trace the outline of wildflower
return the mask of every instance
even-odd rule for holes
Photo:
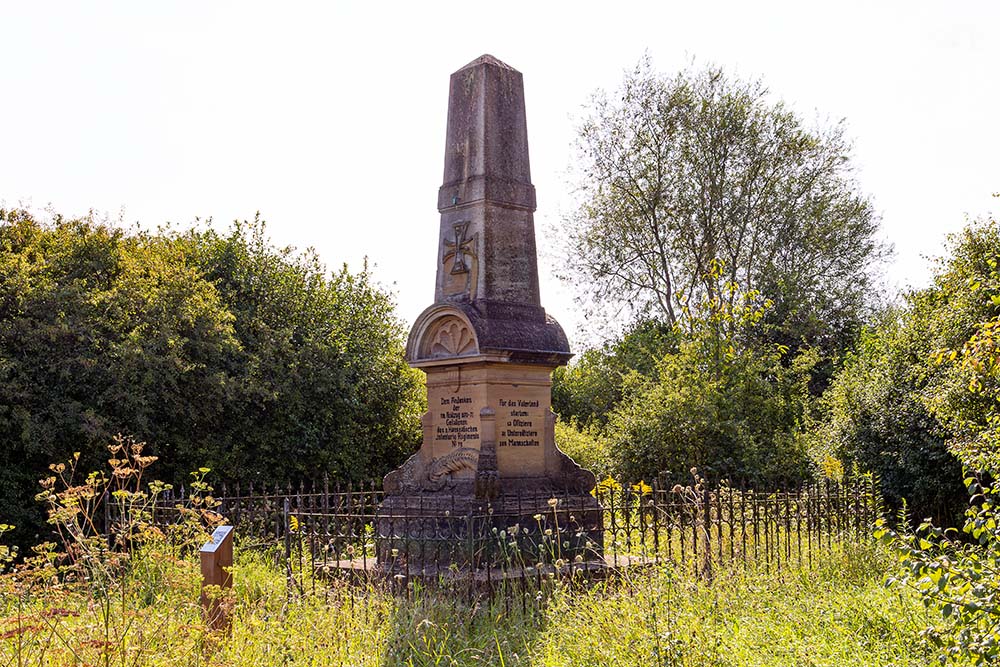
[[[564,559],[560,558],[555,561],[555,567],[560,569],[565,566],[565,563]]]
[[[543,533],[547,536],[551,536],[552,534],[552,530],[550,529],[546,529]]]
[[[577,554],[573,560],[577,563],[582,563],[584,559],[582,554]]]
[[[558,504],[558,499],[553,497],[548,500],[547,503],[550,507],[556,507]]]
[[[652,491],[652,487],[647,484],[642,480],[636,484],[632,485],[632,490],[644,495],[650,494]]]
[[[391,557],[396,558],[398,555],[399,551],[397,548],[393,548],[391,551]]]
[[[532,517],[537,521],[541,521],[543,518],[542,514],[538,513],[539,514],[536,514]]]

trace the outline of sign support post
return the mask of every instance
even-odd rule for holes
[[[219,526],[214,531],[209,541],[200,548],[200,559],[202,578],[201,604],[205,621],[212,630],[228,630],[230,622],[226,611],[221,603],[221,592],[232,587],[233,541],[233,526]],[[211,586],[219,587],[210,594],[206,589]]]

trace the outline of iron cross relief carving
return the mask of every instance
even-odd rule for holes
[[[475,250],[473,244],[476,239],[475,235],[470,238],[466,236],[470,222],[466,221],[453,224],[454,240],[445,239],[446,250],[443,259],[444,264],[453,258],[452,267],[450,273],[455,274],[467,273],[470,269],[465,256],[475,257]]]

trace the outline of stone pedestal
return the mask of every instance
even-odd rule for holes
[[[423,416],[423,446],[403,467],[387,476],[384,489],[389,493],[406,493],[444,490],[457,493],[474,493],[477,473],[493,472],[502,490],[534,490],[554,493],[589,492],[594,482],[592,474],[581,469],[554,445],[555,414],[550,409],[551,369],[537,366],[480,361],[472,363],[440,365],[426,368],[429,411]],[[480,453],[485,442],[492,451],[495,462],[480,466]],[[487,498],[497,494],[485,491],[480,494]]]
[[[529,354],[480,349],[479,336],[461,309],[448,306],[429,309],[415,324],[408,349],[411,364],[427,373],[428,410],[423,417],[423,441],[420,450],[383,481],[387,496],[380,509],[377,525],[378,559],[383,567],[424,571],[452,565],[481,567],[516,565],[517,558],[535,563],[599,558],[603,543],[602,511],[591,492],[595,485],[594,477],[557,448],[554,439],[555,414],[551,411],[551,351],[537,350]]]

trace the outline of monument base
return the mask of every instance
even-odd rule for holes
[[[478,499],[470,493],[422,493],[386,497],[379,509],[376,521],[376,553],[380,569],[391,572],[407,572],[426,569],[445,570],[451,567],[475,570],[486,568],[508,569],[542,565],[560,567],[568,563],[583,563],[600,561],[603,550],[603,510],[595,498],[588,494],[555,493],[555,489],[509,490],[491,500]],[[472,489],[455,489],[460,492]]]

